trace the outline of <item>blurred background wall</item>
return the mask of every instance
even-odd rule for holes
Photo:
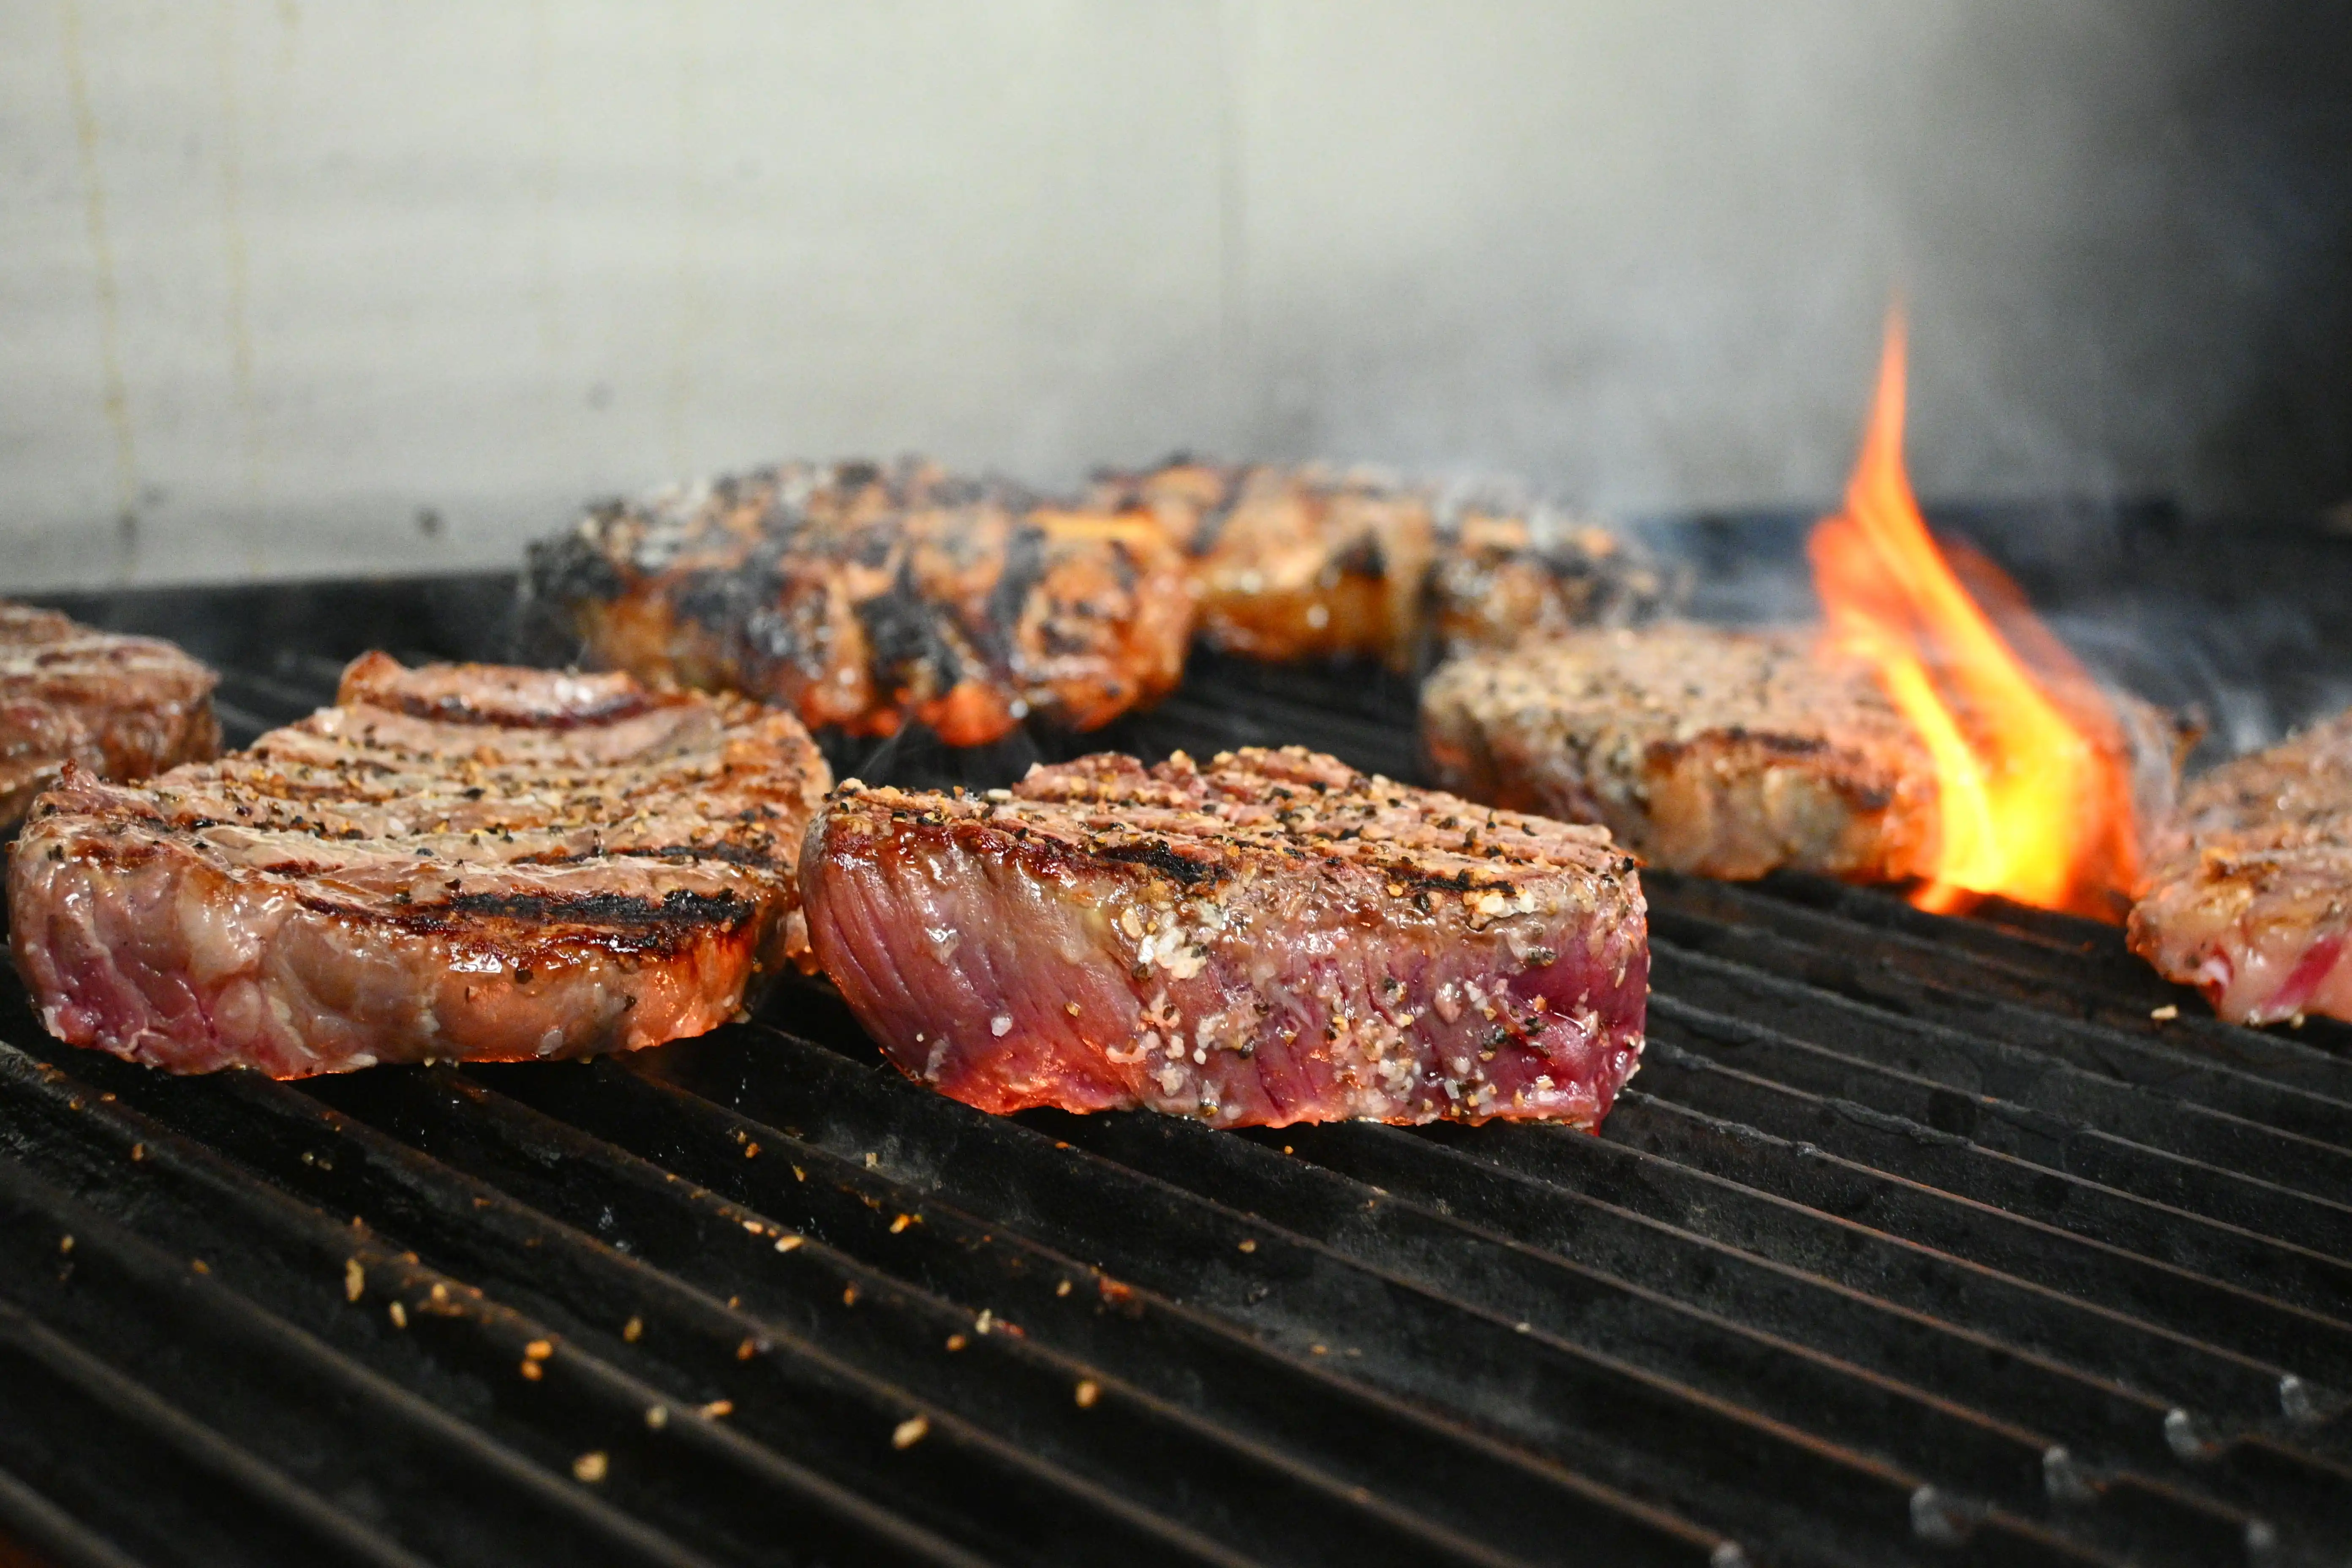
[[[1635,511],[1832,498],[1851,457],[1884,306],[1899,287],[1914,317],[1913,468],[1929,496],[2174,496],[2200,511],[2319,515],[2352,498],[2352,30],[2322,8],[2032,0],[1614,4],[1593,0],[1069,0],[450,4],[299,0],[0,0],[0,584],[20,585],[496,564],[590,496],[787,455],[931,454],[1049,483],[1176,448],[1515,473],[1601,506]]]

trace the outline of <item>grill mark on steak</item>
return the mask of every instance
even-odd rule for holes
[[[68,760],[98,776],[126,783],[216,754],[221,735],[211,700],[218,676],[169,642],[101,632],[51,611],[0,602],[0,838],[12,832],[39,793],[56,783]]]
[[[1188,887],[1218,879],[1222,873],[1220,867],[1201,863],[1160,842],[1150,841],[1135,844],[1099,844],[1096,852],[1109,861],[1143,867],[1161,873]]]
[[[627,678],[470,666],[404,668],[380,653],[353,662],[334,706],[216,763],[179,768],[139,789],[107,785],[74,773],[37,807],[9,866],[12,945],[47,1025],[62,1038],[179,1071],[245,1065],[285,1078],[390,1061],[547,1058],[635,1047],[712,1028],[786,962],[807,962],[795,868],[801,835],[828,781],[821,757],[794,718],[740,700],[647,692]]]
[[[1203,767],[1180,753],[1155,768],[1109,753],[1033,772],[1015,790],[972,797],[844,784],[812,827],[801,864],[814,949],[851,1007],[901,1069],[983,1110],[1150,1108],[1239,1126],[1366,1116],[1403,1122],[1526,1115],[1595,1126],[1638,1061],[1646,990],[1646,921],[1635,868],[1599,828],[1570,826],[1356,773],[1332,759],[1294,749],[1223,753]]]
[[[476,893],[453,896],[444,907],[452,916],[482,915],[541,923],[566,921],[629,927],[678,923],[736,926],[758,914],[755,901],[731,894],[704,894],[675,888],[663,894],[658,901],[638,895],[592,893],[559,897],[534,893]]]

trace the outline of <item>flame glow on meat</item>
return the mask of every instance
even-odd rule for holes
[[[1827,652],[1865,661],[1933,756],[1941,828],[1934,873],[1912,896],[1921,909],[1961,911],[1983,895],[2116,920],[2116,895],[2133,892],[2140,879],[2129,760],[2115,714],[2095,683],[2026,608],[2022,595],[1983,558],[1941,548],[1927,531],[1902,463],[1906,337],[1899,310],[1889,318],[1876,394],[1843,510],[1818,523],[1808,546],[1824,616]],[[1956,565],[1979,587],[1973,597]]]

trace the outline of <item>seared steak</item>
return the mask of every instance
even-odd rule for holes
[[[283,1078],[399,1061],[571,1057],[646,1046],[707,1030],[739,1012],[749,991],[806,950],[793,868],[803,832],[829,780],[824,763],[796,719],[739,699],[649,693],[631,679],[476,666],[404,668],[373,653],[346,670],[337,704],[216,763],[183,766],[141,787],[108,785],[74,768],[36,806],[10,856],[9,891],[14,953],[48,1027],[62,1039],[181,1072],[244,1066]]]
[[[1369,475],[1320,468],[1225,468],[1186,461],[1139,475],[1104,474],[1097,483],[1094,503],[1112,511],[1142,510],[1186,552],[1200,607],[1198,637],[1221,650],[1271,661],[1355,655],[1407,666],[1416,647],[1419,600],[1436,542],[1429,497]]]
[[[1442,653],[1513,644],[1529,634],[1643,620],[1674,597],[1680,584],[1635,546],[1598,523],[1490,487],[1444,493],[1364,469],[1221,466],[1178,457],[1153,471],[1099,475],[1091,501],[1106,510],[1148,514],[1187,553],[1201,607],[1200,637],[1221,650],[1276,661],[1354,655],[1406,668],[1432,644]]]
[[[2219,1015],[2237,1022],[2268,1023],[2311,1012],[2352,1019],[2352,711],[2316,724],[2276,747],[2228,763],[2187,785],[2177,817],[2158,835],[2148,865],[2150,887],[2129,916],[2129,944],[2170,980],[2200,987]]]
[[[1444,665],[1423,688],[1423,740],[1437,782],[1474,798],[1577,821],[1599,822],[1654,865],[1726,878],[1749,878],[1783,867],[1859,879],[1898,879],[1931,872],[1937,841],[1937,795],[1930,756],[1865,666],[1823,659],[1813,630],[1736,632],[1668,624],[1637,631],[1588,631]]]
[[[1076,730],[1092,729],[1172,688],[1180,675],[1192,610],[1178,555],[1147,521],[1055,509],[1007,486],[951,480],[929,465],[790,465],[592,510],[572,531],[532,550],[525,586],[528,614],[547,652],[630,673],[656,686],[745,692],[794,710],[809,726],[879,736],[918,720],[954,745],[978,744],[1001,737],[1030,714]]]
[[[1615,627],[1643,623],[1687,597],[1685,575],[1657,563],[1635,542],[1595,519],[1494,491],[1475,490],[1445,499],[1439,508],[1439,543],[1423,603],[1428,639],[1441,658],[1506,647],[1583,627]]]
[[[100,632],[51,611],[0,602],[0,836],[13,829],[37,794],[56,783],[67,761],[105,780],[129,781],[152,776],[181,763],[210,758],[218,751],[220,733],[210,699],[218,677],[174,646],[157,639]]]
[[[971,797],[842,784],[810,833],[801,867],[814,948],[856,1015],[901,1069],[951,1096],[996,1113],[1046,1104],[1081,1111],[1142,1106],[1238,1127],[1365,1117],[1403,1122],[1526,1116],[1595,1127],[1639,1062],[1648,974],[1644,903],[1633,865],[1601,831],[1504,812],[1356,773],[1333,759],[1294,749],[1223,753],[1203,769],[1181,753],[1155,768],[1108,752],[1034,771],[1016,788]]]

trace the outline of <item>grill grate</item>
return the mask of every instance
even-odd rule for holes
[[[370,1073],[304,1083],[163,1078],[47,1040],[12,984],[0,999],[0,1563],[1930,1563],[2345,1562],[2352,1524],[2352,1067],[2339,1026],[2263,1035],[2220,1025],[2127,958],[2112,931],[2022,910],[1958,922],[1833,884],[1728,886],[1651,875],[1656,990],[1646,1065],[1599,1139],[1533,1125],[1410,1131],[1359,1123],[1231,1134],[1155,1116],[986,1118],[890,1072],[821,985],[789,987],[751,1024],[621,1062]],[[221,665],[234,740],[325,699],[341,658],[365,644],[461,654],[482,647],[503,579],[142,595],[68,609],[179,637]],[[1204,661],[1174,700],[1093,741],[1148,752],[1300,741],[1400,776],[1412,767],[1406,685]],[[988,784],[1034,759],[1029,741],[965,754],[899,745],[835,762],[866,776]]]

